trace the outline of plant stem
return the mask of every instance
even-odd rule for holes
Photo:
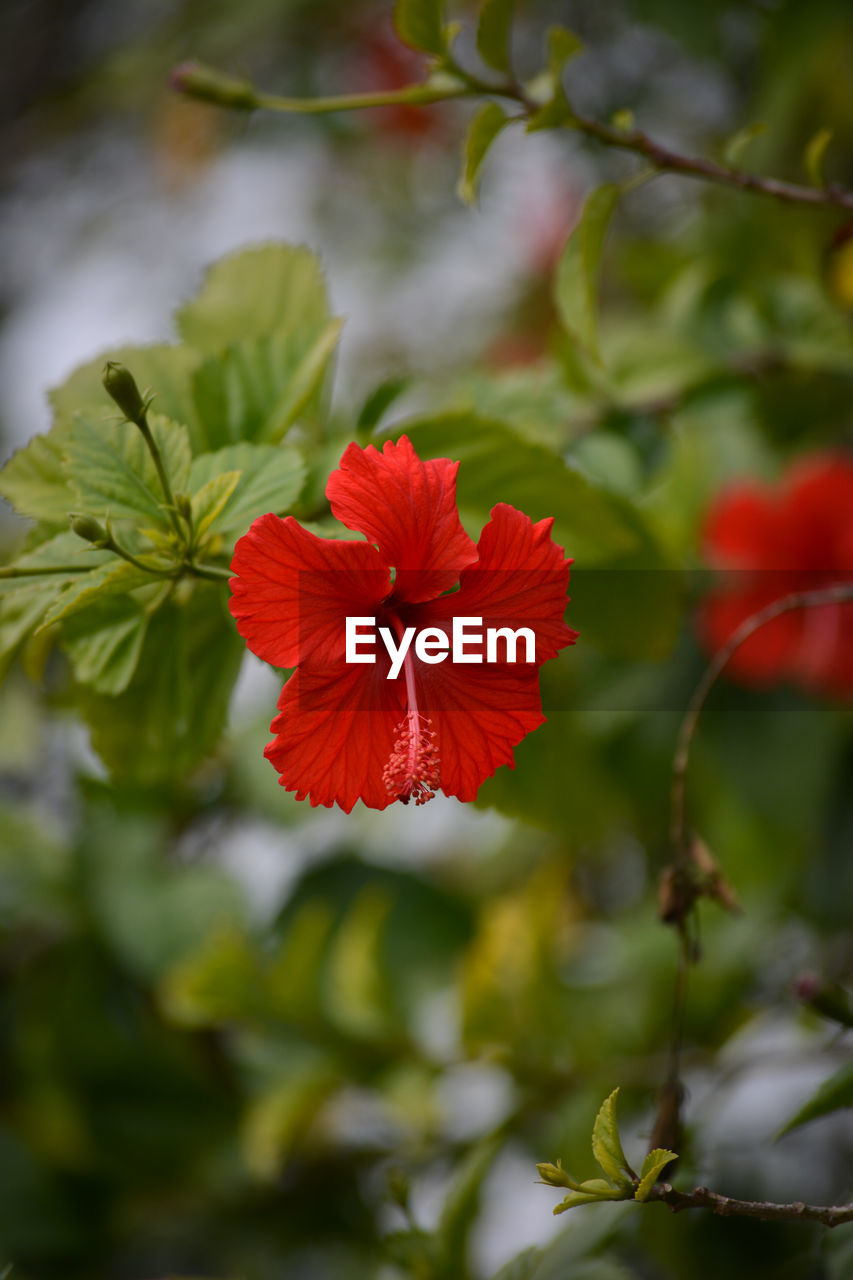
[[[726,643],[715,655],[693,693],[679,731],[672,769],[671,806],[671,839],[676,863],[685,853],[686,803],[686,783],[690,750],[704,704],[716,681],[738,648],[759,629],[782,614],[795,610],[849,602],[853,602],[853,583],[843,583],[816,590],[794,592],[778,599],[743,621],[735,630]]]
[[[0,579],[12,579],[40,575],[63,574],[80,574],[95,566],[76,565],[72,566],[68,565],[58,566],[28,568],[19,566],[6,566],[0,567]]]
[[[669,1183],[662,1183],[654,1187],[647,1201],[658,1201],[667,1204],[673,1212],[677,1213],[688,1209],[705,1208],[720,1216],[742,1216],[768,1221],[814,1221],[830,1228],[853,1221],[853,1204],[830,1206],[816,1206],[799,1202],[783,1203],[741,1200],[716,1193],[704,1187],[698,1187],[689,1192],[676,1191]]]
[[[134,422],[142,434],[151,456],[158,475],[170,521],[175,532],[179,539],[183,542],[183,535],[177,513],[169,479],[164,466],[159,448],[152,434],[147,422],[147,416],[144,411]]]
[[[256,95],[257,108],[296,114],[323,114],[398,105],[428,105],[453,98],[470,96],[471,90],[467,84],[434,86],[425,83],[407,86],[401,89],[369,93],[321,97],[308,99],[292,98],[260,92]]]
[[[229,581],[233,575],[231,571],[217,566],[206,564],[186,564],[185,571],[193,576],[218,581]]]

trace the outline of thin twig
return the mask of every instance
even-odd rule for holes
[[[735,630],[707,667],[691,698],[679,731],[672,769],[671,812],[671,840],[676,861],[683,857],[685,852],[686,784],[690,750],[701,712],[712,687],[738,648],[759,629],[782,614],[796,610],[849,602],[853,602],[853,583],[841,583],[823,589],[794,592],[778,599],[744,620]]]
[[[676,1190],[668,1183],[659,1183],[651,1192],[647,1199],[664,1203],[675,1213],[694,1208],[709,1209],[717,1215],[726,1217],[733,1216],[756,1218],[765,1221],[814,1221],[830,1228],[853,1221],[853,1204],[830,1206],[816,1206],[799,1202],[783,1203],[743,1200],[722,1195],[701,1186],[687,1193]]]

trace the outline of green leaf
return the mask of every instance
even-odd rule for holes
[[[555,83],[559,81],[563,70],[568,61],[583,51],[583,43],[575,33],[559,24],[549,27],[547,34],[547,59],[549,71],[554,79]]]
[[[219,260],[208,269],[200,293],[177,312],[176,320],[179,331],[186,342],[205,354],[217,354],[230,345],[268,336],[285,329],[318,328],[330,319],[325,284],[318,257],[304,246],[267,244],[236,253]]]
[[[767,131],[766,123],[755,122],[737,131],[728,141],[723,152],[723,159],[725,164],[732,167],[736,166],[742,154],[753,140]]]
[[[570,1192],[553,1210],[554,1215],[560,1214],[573,1207],[586,1204],[625,1199],[626,1195],[624,1188],[615,1188],[602,1180],[590,1180],[590,1182],[582,1184],[587,1190]]]
[[[195,405],[210,449],[245,440],[275,441],[280,438],[319,391],[340,331],[340,321],[327,321],[320,325],[307,325],[297,330],[286,330],[236,343],[220,354],[206,361],[195,373],[193,386]]]
[[[69,655],[77,681],[105,694],[118,694],[126,688],[136,670],[149,620],[148,614],[132,597],[111,595],[98,599],[87,608],[74,614],[63,623],[62,646]]]
[[[853,1063],[844,1066],[823,1083],[811,1099],[799,1109],[780,1131],[779,1137],[808,1122],[838,1110],[853,1107]]]
[[[200,538],[207,532],[228,503],[241,478],[241,471],[223,471],[214,476],[193,493],[191,502],[193,526],[195,537]]]
[[[245,649],[227,614],[222,589],[199,583],[183,605],[172,601],[162,606],[150,621],[136,670],[128,687],[117,696],[108,696],[84,686],[80,691],[81,710],[91,730],[93,747],[115,778],[142,785],[179,783],[213,750],[224,727],[230,695]]]
[[[88,513],[102,518],[108,515],[136,519],[142,517],[157,524],[165,524],[167,520],[162,489],[148,448],[140,431],[131,423],[97,422],[82,412],[74,417],[68,451],[69,467],[81,504]],[[153,413],[149,418],[149,428],[159,450],[174,493],[186,490],[191,460],[188,429]]]
[[[367,438],[377,426],[389,408],[410,385],[412,381],[411,375],[393,375],[383,380],[366,398],[359,413],[356,424],[356,433],[361,440]]]
[[[810,182],[815,188],[823,188],[826,184],[824,169],[824,160],[826,152],[833,135],[833,130],[824,127],[817,130],[806,147],[804,158],[804,166]]]
[[[9,567],[18,570],[38,570],[30,576],[23,575],[12,578],[0,578],[0,595],[26,586],[50,583],[56,593],[78,577],[86,574],[93,568],[114,560],[113,553],[95,548],[67,530],[51,537],[17,558]],[[56,570],[56,576],[45,574],[43,570]]]
[[[617,184],[604,184],[592,192],[587,198],[580,218],[570,237],[557,268],[555,287],[555,299],[560,317],[566,332],[593,360],[600,363],[597,333],[598,287],[602,250],[609,225],[619,199],[620,189]]]
[[[467,204],[473,204],[476,199],[481,166],[490,147],[497,136],[511,120],[497,103],[489,101],[482,106],[472,119],[465,144],[463,173],[457,187],[460,198]]]
[[[394,11],[394,24],[400,38],[414,49],[427,53],[439,55],[444,52],[443,19],[443,0],[396,0]]]
[[[514,0],[483,0],[477,30],[477,47],[480,55],[487,64],[497,70],[505,72],[510,69],[510,41]]]
[[[645,1156],[640,1172],[640,1180],[635,1192],[635,1199],[639,1201],[645,1201],[658,1180],[663,1169],[674,1160],[678,1158],[677,1153],[664,1149],[654,1149]]]
[[[191,490],[195,492],[222,473],[240,471],[240,478],[228,502],[211,523],[210,532],[222,533],[243,532],[257,516],[270,512],[280,514],[288,510],[299,496],[305,477],[305,467],[300,453],[294,447],[243,443],[201,455],[193,460],[190,477]]]
[[[126,561],[110,555],[110,559],[63,586],[54,604],[49,610],[42,625],[46,627],[69,617],[82,610],[86,609],[96,601],[117,594],[126,594],[139,588],[159,584],[163,581],[152,574],[147,573]]]
[[[440,1216],[436,1231],[443,1266],[439,1274],[449,1276],[461,1276],[467,1273],[466,1259],[469,1234],[479,1208],[482,1185],[492,1166],[502,1144],[501,1140],[490,1136],[478,1143],[468,1154],[457,1171]]]
[[[43,578],[31,581],[30,585],[9,592],[0,598],[0,680],[4,677],[19,647],[37,628],[44,614],[55,598],[57,587],[54,579]]]
[[[637,550],[641,543],[636,516],[622,499],[594,486],[546,447],[523,440],[505,424],[482,420],[471,414],[451,413],[431,418],[418,419],[395,425],[393,435],[407,434],[421,457],[448,457],[461,462],[457,480],[458,499],[463,518],[475,540],[495,503],[503,501],[514,505],[535,520],[554,516],[554,537],[570,554],[591,564],[618,553]]]
[[[531,1246],[505,1264],[493,1278],[493,1280],[532,1280],[539,1265],[543,1258],[543,1253],[541,1249],[535,1246]]]
[[[67,431],[55,428],[50,433],[33,437],[26,446],[16,451],[0,470],[0,492],[21,515],[44,521],[54,525],[66,525],[68,510],[74,505],[75,497],[66,466],[65,454],[68,438]]]
[[[629,1186],[633,1175],[622,1147],[615,1115],[615,1104],[619,1091],[618,1087],[604,1102],[596,1118],[592,1138],[593,1155],[607,1177],[619,1188]]]
[[[261,441],[277,442],[286,432],[307,410],[312,411],[318,407],[312,403],[321,390],[330,361],[338,342],[343,322],[339,320],[331,320],[322,329],[304,351],[292,374],[289,382],[281,397],[274,404],[259,433]]]

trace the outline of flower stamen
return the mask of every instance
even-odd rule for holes
[[[431,719],[419,713],[412,657],[408,651],[403,662],[407,694],[407,714],[395,729],[394,747],[383,771],[383,780],[389,793],[406,804],[414,797],[416,805],[424,804],[433,797],[440,784],[439,755]],[[395,628],[400,636],[402,628],[395,618]]]

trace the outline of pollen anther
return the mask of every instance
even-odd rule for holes
[[[430,719],[410,710],[405,718],[396,726],[394,746],[383,772],[383,780],[389,793],[406,804],[413,797],[417,805],[424,804],[433,797],[440,784],[439,756]]]

